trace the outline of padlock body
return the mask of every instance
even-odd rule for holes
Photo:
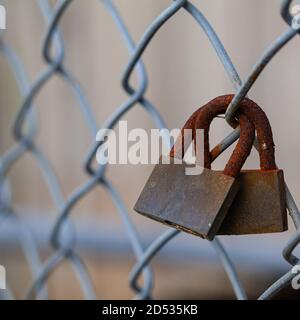
[[[283,232],[288,229],[287,217],[285,184],[284,181],[284,174],[282,170],[272,170],[268,171],[256,170],[246,170],[241,172],[239,177],[240,183],[240,187],[236,197],[229,211],[228,212],[218,233],[220,235],[237,235],[258,234]]]
[[[160,163],[156,165],[134,208],[138,213],[167,225],[188,233],[207,239],[212,240],[219,229],[238,191],[239,185],[237,180],[220,172],[204,169],[201,174],[191,175],[186,175],[187,164],[163,164],[161,158]]]

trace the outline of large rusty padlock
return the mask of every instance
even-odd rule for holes
[[[217,233],[225,217],[235,198],[239,188],[239,185],[237,177],[251,151],[255,132],[253,124],[249,121],[245,115],[239,113],[237,117],[241,128],[241,133],[239,141],[232,155],[223,172],[214,171],[209,169],[204,169],[201,175],[186,175],[186,163],[177,164],[173,161],[169,164],[164,164],[161,157],[159,164],[156,165],[134,208],[138,213],[167,225],[178,229],[207,239],[212,240]],[[226,112],[227,106],[221,108],[217,108],[211,103],[210,107],[204,109],[207,111],[205,116],[203,110],[199,109],[187,122],[183,128],[181,136],[176,142],[170,153],[170,158],[183,159],[185,153],[191,142],[195,139],[195,135],[191,136],[191,141],[186,142],[183,138],[185,129],[192,129],[195,133],[195,119],[199,112],[203,113],[202,119],[206,120],[202,123],[198,118],[197,129],[208,129],[207,125],[218,115]],[[209,157],[204,157],[204,167],[210,166],[210,161]],[[206,149],[208,146],[208,138],[204,138]],[[208,135],[208,130],[204,130],[205,135]]]
[[[268,118],[261,108],[251,100],[245,99],[250,103],[241,105],[240,110],[252,122],[255,127],[259,144],[260,170],[246,170],[241,172],[240,177],[240,188],[236,197],[218,233],[221,235],[236,235],[255,234],[285,232],[288,228],[286,202],[286,194],[283,170],[277,169],[275,158],[275,150],[272,131]],[[220,105],[227,105],[233,100],[233,95],[229,95],[217,98],[217,100],[211,103],[215,106]]]

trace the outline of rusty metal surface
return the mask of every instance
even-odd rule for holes
[[[282,170],[262,171],[254,170],[243,171],[240,175],[240,188],[236,197],[218,233],[220,235],[232,235],[257,234],[283,232],[288,229],[287,220],[287,214],[285,192],[284,174]]]
[[[247,98],[246,98],[240,103],[239,112],[236,114],[240,122],[241,113],[245,115],[250,122],[254,125],[256,131],[259,144],[260,162],[260,168],[263,170],[272,170],[276,169],[275,155],[275,151],[272,130],[268,119],[264,111],[253,101]],[[217,97],[195,111],[186,123],[184,129],[193,127],[195,129],[205,129],[205,160],[205,168],[211,168],[211,162],[208,155],[210,150],[209,143],[209,138],[208,134],[211,123],[216,116],[226,113],[228,107],[233,99],[233,95],[230,94]],[[240,162],[245,152],[245,147],[247,144],[240,138],[241,143],[236,148],[225,169],[226,173],[232,176],[236,176],[240,170]],[[189,145],[183,146],[181,150],[179,143],[176,146],[176,151],[178,148],[177,157],[180,153],[184,154]],[[251,131],[250,130],[244,135],[248,137]],[[170,155],[174,154],[174,150],[172,150]]]
[[[191,137],[184,137],[186,129],[193,129],[193,138],[195,138],[195,129],[204,129],[204,168],[211,169],[211,162],[209,140],[209,128],[214,118],[221,114],[225,114],[231,100],[222,99],[224,97],[220,97],[213,100],[193,113],[184,126],[182,130],[181,135],[171,150],[170,155],[172,157],[183,158],[183,157],[191,142]],[[243,113],[238,113],[237,118],[240,125],[240,138],[237,145],[232,154],[224,170],[224,174],[233,177],[237,177],[250,153],[253,145],[255,134],[254,126]],[[250,106],[250,101],[246,100],[242,102],[244,106]]]
[[[287,216],[284,178],[282,170],[276,170],[274,141],[271,126],[265,113],[256,103],[246,97],[241,103],[237,117],[241,126],[240,139],[223,173],[234,177],[238,177],[240,181],[240,189],[218,233],[221,235],[235,235],[267,233],[283,232],[287,230]],[[204,164],[205,168],[211,168],[211,159],[209,143],[209,130],[212,120],[218,115],[226,112],[228,106],[233,99],[233,95],[226,95],[216,98],[197,110],[188,120],[183,128],[181,136],[176,142],[175,146],[171,151],[170,155],[183,157],[184,154],[189,145],[182,142],[192,140],[195,136],[195,129],[205,129],[204,142]],[[250,152],[249,144],[252,146],[254,138],[254,127],[257,133],[261,170],[256,170],[240,171],[244,163]],[[184,130],[193,127],[193,136],[188,139],[183,139]],[[201,200],[200,205],[205,204],[205,199],[199,194]],[[195,203],[187,203],[190,208]],[[213,194],[215,190],[209,190]],[[178,197],[174,201],[179,201]]]
[[[254,125],[257,133],[261,170],[242,171],[239,175],[240,183],[240,189],[227,216],[224,221],[219,234],[233,235],[252,234],[283,232],[287,230],[287,213],[286,206],[284,176],[282,171],[276,169],[274,141],[271,126],[265,113],[256,103],[247,98],[242,101],[239,111],[243,113]],[[205,136],[205,159],[208,159],[209,147],[208,131],[213,118],[220,113],[226,112],[227,107],[233,99],[233,95],[227,95],[218,97],[196,111],[186,124],[193,124],[195,128],[204,128],[207,133]],[[239,161],[243,159],[239,152],[244,146],[238,147],[235,150],[223,173],[233,172],[237,173]],[[210,164],[205,163],[205,167],[210,167]],[[243,130],[241,130],[241,136],[243,136]]]
[[[240,139],[223,173],[205,169],[201,175],[191,176],[186,175],[186,164],[162,164],[162,162],[156,166],[139,199],[135,207],[136,211],[150,218],[178,229],[207,239],[212,240],[219,229],[236,195],[238,188],[238,184],[235,179],[251,151],[255,135],[254,126],[242,112],[238,117],[241,129]],[[205,129],[205,167],[210,165],[208,135],[209,123],[206,121],[209,117],[212,121],[218,114],[226,112],[227,106],[223,105],[218,109],[218,99],[216,102],[200,109],[193,114],[183,127],[181,135],[170,152],[170,160],[176,157],[183,159],[185,151],[195,137],[195,122],[197,125],[197,129]],[[186,139],[184,129],[192,129],[194,132]]]
[[[134,208],[138,213],[167,225],[203,238],[212,240],[224,219],[229,208],[239,189],[238,180],[219,172],[205,169],[201,175],[189,176],[186,175],[186,164],[165,164],[161,161],[155,167]]]

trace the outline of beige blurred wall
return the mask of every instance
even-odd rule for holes
[[[199,25],[182,9],[158,33],[143,56],[149,77],[149,88],[147,96],[158,108],[170,128],[180,127],[195,109],[216,96],[233,92],[232,86],[221,64]],[[62,21],[61,26],[65,41],[66,51],[65,65],[78,79],[83,86],[98,123],[99,127],[112,112],[128,98],[121,88],[120,79],[129,56],[116,27],[102,5],[96,0],[75,0]],[[298,72],[300,68],[299,49],[299,37],[295,37],[272,61],[255,84],[249,95],[267,112],[273,127],[276,145],[278,165],[285,169],[286,179],[298,203],[300,199],[299,160],[300,156],[299,137],[299,109],[300,101]],[[83,169],[84,158],[95,139],[90,136],[77,103],[67,85],[56,75],[38,95],[36,100],[40,123],[39,144],[57,171],[66,197],[80,184],[88,178]],[[287,28],[280,16],[280,1],[268,0],[216,0],[212,1],[192,1],[205,15],[218,33],[242,78],[245,78],[264,50]],[[40,71],[46,67],[41,56],[42,42],[45,32],[45,25],[34,0],[3,0],[8,12],[8,28],[3,37],[16,49],[25,65],[31,81],[35,80]],[[30,156],[25,156],[12,171],[12,176],[15,203],[24,207],[53,209],[51,199],[42,178]],[[136,43],[140,39],[149,24],[172,1],[164,0],[119,0],[115,1]],[[1,147],[2,153],[13,143],[11,137],[11,126],[21,101],[5,60],[0,56]],[[119,189],[129,208],[133,206],[138,194],[151,170],[151,166],[117,166],[109,168],[109,176]],[[115,210],[109,198],[101,188],[97,188],[76,207],[75,211],[80,215],[84,212],[109,213],[115,218]],[[153,128],[153,122],[139,105],[123,117],[133,127]],[[217,120],[211,135],[212,144],[216,143],[231,130],[223,120]],[[254,151],[247,164],[250,168],[258,165],[257,156]],[[219,168],[223,168],[228,152],[215,165]]]

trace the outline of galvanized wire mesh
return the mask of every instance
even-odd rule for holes
[[[130,273],[129,283],[137,299],[152,299],[153,275],[149,265],[163,247],[180,233],[176,230],[170,230],[160,236],[148,247],[144,248],[121,196],[106,174],[106,167],[95,163],[96,152],[102,143],[95,143],[88,154],[84,167],[89,179],[65,199],[62,193],[60,185],[51,165],[36,143],[38,134],[35,99],[38,93],[43,90],[53,76],[59,74],[72,90],[82,112],[82,122],[90,131],[92,143],[94,141],[99,127],[81,87],[71,72],[64,65],[64,40],[58,26],[74,0],[59,0],[53,8],[47,0],[37,0],[47,28],[42,54],[47,64],[33,83],[29,83],[22,64],[16,53],[2,36],[0,46],[1,52],[9,64],[19,88],[23,101],[15,121],[13,132],[17,144],[0,157],[0,208],[2,213],[1,222],[8,217],[13,218],[20,229],[20,245],[25,255],[34,280],[26,295],[26,299],[48,299],[47,284],[49,277],[66,259],[73,268],[81,288],[86,299],[96,299],[94,288],[85,264],[75,249],[75,235],[71,219],[73,210],[81,199],[99,185],[109,193],[121,218],[134,254],[136,262]],[[218,36],[198,7],[186,0],[174,0],[149,26],[139,42],[135,45],[113,1],[105,0],[99,2],[110,14],[117,27],[130,54],[130,58],[122,77],[122,86],[129,98],[113,112],[103,125],[104,128],[114,128],[127,112],[140,104],[149,115],[157,128],[166,128],[165,123],[156,107],[144,97],[148,87],[146,70],[141,59],[150,42],[164,24],[180,10],[186,10],[204,32],[222,64],[236,92],[235,96],[226,115],[226,119],[230,125],[240,102],[248,93],[259,76],[275,55],[299,33],[298,29],[291,28],[292,18],[290,12],[291,0],[282,1],[281,15],[288,25],[287,30],[274,41],[255,64],[251,72],[245,79],[241,80],[230,58]],[[29,152],[42,173],[47,184],[58,213],[51,237],[51,242],[54,252],[46,262],[42,262],[37,245],[18,216],[11,199],[11,189],[8,175],[15,167],[15,163]],[[287,207],[297,230],[284,249],[283,256],[292,267],[299,263],[299,258],[292,254],[300,241],[300,213],[287,186]],[[238,299],[247,299],[247,295],[233,265],[219,238],[211,243],[218,254]],[[291,269],[262,294],[258,299],[270,299],[290,284],[294,275]],[[239,129],[236,129],[219,144],[218,149],[222,153],[239,138]],[[130,80],[134,71],[138,76],[137,88],[131,87]],[[5,299],[15,299],[9,289],[2,292]],[[142,276],[142,285],[137,284]],[[62,237],[65,233],[69,237]]]

